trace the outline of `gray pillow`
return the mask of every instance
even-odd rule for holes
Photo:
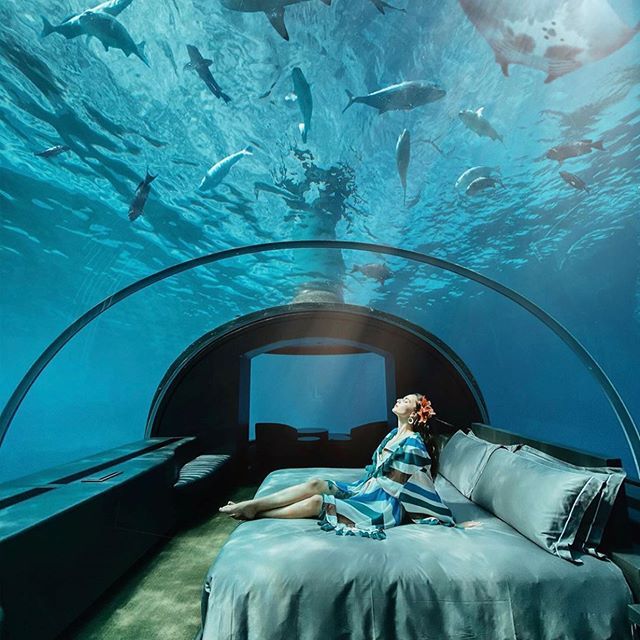
[[[516,454],[536,460],[543,464],[557,468],[565,468],[576,471],[588,473],[601,481],[601,489],[592,501],[582,521],[577,534],[574,546],[591,555],[601,558],[606,557],[596,549],[600,544],[617,495],[627,474],[621,467],[586,467],[573,465],[547,454],[525,444],[518,450]]]
[[[439,473],[455,486],[465,497],[469,498],[491,453],[502,446],[493,444],[479,438],[472,433],[465,434],[461,429],[452,435],[440,453],[439,462]]]
[[[492,453],[472,493],[471,500],[493,513],[540,547],[564,559],[581,564],[581,560],[572,554],[571,547],[575,540],[580,523],[587,508],[603,483],[589,473],[555,468],[500,448]]]

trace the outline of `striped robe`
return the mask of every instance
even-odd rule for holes
[[[400,525],[405,517],[418,524],[457,526],[451,512],[438,495],[430,471],[431,460],[421,435],[415,432],[385,449],[385,445],[398,433],[396,427],[382,441],[373,454],[372,463],[365,468],[365,474],[359,481],[348,483],[327,479],[330,493],[323,495],[323,504],[318,523],[324,531],[334,531],[339,535],[358,535],[379,539],[385,539],[384,529]]]

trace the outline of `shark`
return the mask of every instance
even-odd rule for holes
[[[80,17],[85,11],[67,16],[59,25],[52,25],[45,16],[42,16],[43,26],[41,37],[45,37],[52,33],[59,33],[69,40],[84,34],[84,32],[80,23]],[[115,17],[117,16],[133,2],[133,0],[107,0],[87,10],[96,13],[105,13]]]
[[[289,36],[285,22],[285,7],[309,1],[310,0],[221,0],[222,6],[230,10],[247,13],[265,13],[271,24],[283,39],[289,40]],[[332,0],[321,0],[326,5],[330,7]]]
[[[460,5],[467,17],[492,48],[495,58],[505,76],[509,76],[509,65],[519,64],[546,72],[546,84],[585,65],[606,57],[627,44],[640,30],[640,23],[632,27],[625,24],[611,6],[608,0],[518,0],[459,0]]]
[[[210,67],[214,62],[210,59],[204,59],[197,47],[193,45],[187,44],[186,46],[190,59],[190,61],[184,65],[184,70],[192,70],[196,72],[199,77],[203,80],[207,87],[217,98],[221,98],[227,103],[231,101],[231,98],[223,92],[210,71]]]
[[[90,11],[86,11],[79,16],[79,24],[83,34],[85,34],[89,37],[96,37],[103,45],[106,52],[111,48],[120,49],[127,57],[132,54],[140,58],[145,65],[150,66],[144,51],[145,42],[135,43],[126,29],[118,20],[107,13]]]

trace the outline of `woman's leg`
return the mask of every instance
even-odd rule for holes
[[[314,495],[286,506],[268,510],[256,514],[256,518],[314,518],[318,517],[322,508],[323,500],[322,495]]]
[[[259,513],[280,507],[287,506],[313,496],[330,492],[326,481],[318,478],[312,478],[309,481],[283,489],[271,495],[261,498],[228,504],[220,507],[219,511],[235,517],[239,516],[245,519],[252,519]]]

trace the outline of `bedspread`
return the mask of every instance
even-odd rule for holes
[[[388,530],[386,541],[354,536],[329,536],[318,527],[316,519],[259,519],[242,522],[233,532],[209,570],[205,580],[202,603],[203,624],[197,640],[446,640],[629,640],[631,636],[626,610],[633,597],[620,570],[613,562],[583,555],[584,565],[576,565],[549,554],[490,513],[468,500],[442,476],[436,477],[436,488],[458,521],[481,520],[483,527],[466,530],[409,523]],[[276,470],[267,477],[256,494],[258,498],[312,477],[329,478],[351,482],[362,476],[362,469],[305,468]]]

